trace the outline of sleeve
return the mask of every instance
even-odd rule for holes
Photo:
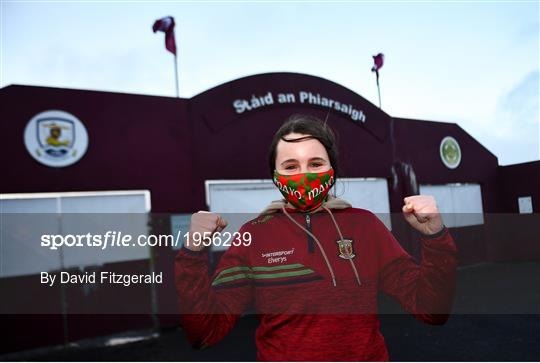
[[[388,295],[396,299],[406,311],[412,314],[415,318],[428,324],[439,325],[443,324],[448,320],[452,307],[455,289],[458,250],[451,235],[446,227],[441,231],[433,235],[421,235],[420,239],[421,247],[421,263],[419,264],[405,251],[387,228],[376,216],[375,222],[379,243],[378,255],[379,261],[379,289]]]
[[[175,258],[175,282],[180,310],[180,322],[191,345],[198,349],[203,349],[220,341],[234,326],[238,318],[246,308],[252,302],[253,290],[249,273],[250,269],[246,256],[249,247],[243,245],[239,246],[231,245],[221,258],[214,274],[209,277],[209,265],[208,250],[198,251],[192,251],[185,247],[181,248]],[[239,232],[245,232],[244,226]]]

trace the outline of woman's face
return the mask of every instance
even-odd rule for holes
[[[327,151],[323,145],[316,139],[309,139],[299,142],[286,142],[282,140],[279,141],[276,148],[276,162],[275,169],[281,174],[288,175],[311,172],[315,173],[328,171],[331,167]],[[291,133],[284,136],[287,139],[295,139],[309,135],[295,133]]]

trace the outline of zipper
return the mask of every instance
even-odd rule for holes
[[[332,278],[332,282],[333,286],[336,286],[336,279],[335,274],[332,268],[328,258],[325,252],[323,247],[317,237],[313,235],[313,233],[306,228],[298,221],[289,214],[283,205],[281,208],[284,214],[295,224],[307,234],[312,237],[314,242],[316,242],[318,247],[319,247],[320,251]],[[306,220],[307,227],[311,229],[311,217],[306,214],[305,218]],[[332,216],[331,212],[328,213]]]
[[[308,253],[314,253],[315,247],[315,243],[312,237],[308,233],[307,238],[308,236]],[[307,230],[312,233],[311,220],[311,218],[309,214],[306,214],[305,217]]]

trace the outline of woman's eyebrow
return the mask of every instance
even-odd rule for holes
[[[284,161],[279,164],[282,165],[289,162],[298,162],[298,160],[294,159],[288,159]]]
[[[311,162],[315,161],[319,161],[326,162],[327,160],[321,157],[315,157],[308,160]]]

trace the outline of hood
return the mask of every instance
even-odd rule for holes
[[[350,203],[342,199],[333,196],[329,194],[327,200],[322,203],[322,207],[325,207],[329,209],[342,209],[351,208],[352,206]],[[274,213],[282,210],[283,207],[291,209],[295,209],[284,199],[276,200],[272,202],[258,215],[261,216]]]

